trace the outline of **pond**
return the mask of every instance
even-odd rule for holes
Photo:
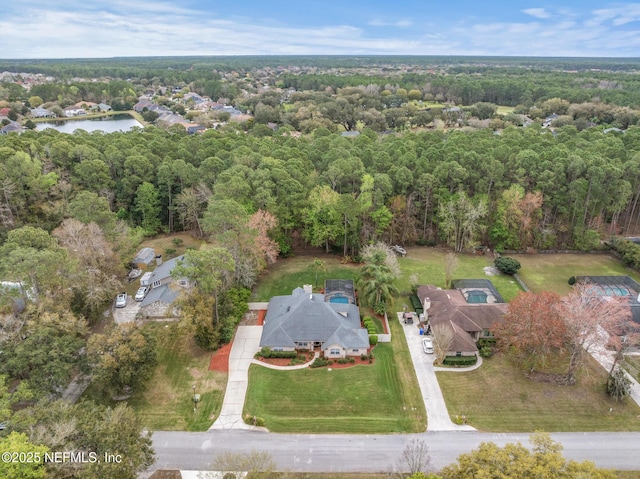
[[[127,114],[119,114],[100,118],[81,120],[51,121],[49,122],[37,123],[36,130],[42,131],[48,128],[52,128],[64,133],[73,133],[75,130],[80,129],[90,132],[97,131],[102,131],[106,133],[121,132],[129,131],[135,127],[143,127],[143,125]]]

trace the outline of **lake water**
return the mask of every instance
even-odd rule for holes
[[[97,131],[102,131],[106,133],[130,131],[134,127],[142,127],[142,124],[128,115],[124,114],[104,117],[95,119],[83,120],[51,121],[50,122],[36,123],[36,128],[39,132],[48,128],[53,128],[63,133],[73,133],[75,130],[80,129],[90,132]]]

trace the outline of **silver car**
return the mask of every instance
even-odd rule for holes
[[[127,301],[127,294],[124,292],[121,293],[116,296],[116,308],[122,308],[126,307]]]

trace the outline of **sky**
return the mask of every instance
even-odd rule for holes
[[[509,56],[640,57],[640,3],[618,3],[590,0],[542,2],[519,0],[341,0],[277,0],[172,0],[0,0],[0,58],[93,58],[139,56],[224,55],[476,55]]]

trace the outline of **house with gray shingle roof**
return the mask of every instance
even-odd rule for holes
[[[264,323],[260,346],[270,348],[277,351],[310,350],[320,348],[326,358],[343,358],[349,356],[359,356],[367,352],[369,345],[368,331],[361,327],[359,310],[356,304],[327,302],[324,294],[313,293],[309,285],[304,288],[297,288],[288,296],[276,296],[270,299]]]
[[[160,261],[158,265],[148,278],[145,275],[145,283],[150,285],[150,289],[140,306],[142,315],[146,317],[173,317],[177,315],[177,310],[174,303],[180,294],[182,290],[189,287],[189,281],[185,278],[176,279],[171,276],[172,271],[178,264],[184,260],[184,255],[162,262],[161,257],[156,257],[156,261]]]

